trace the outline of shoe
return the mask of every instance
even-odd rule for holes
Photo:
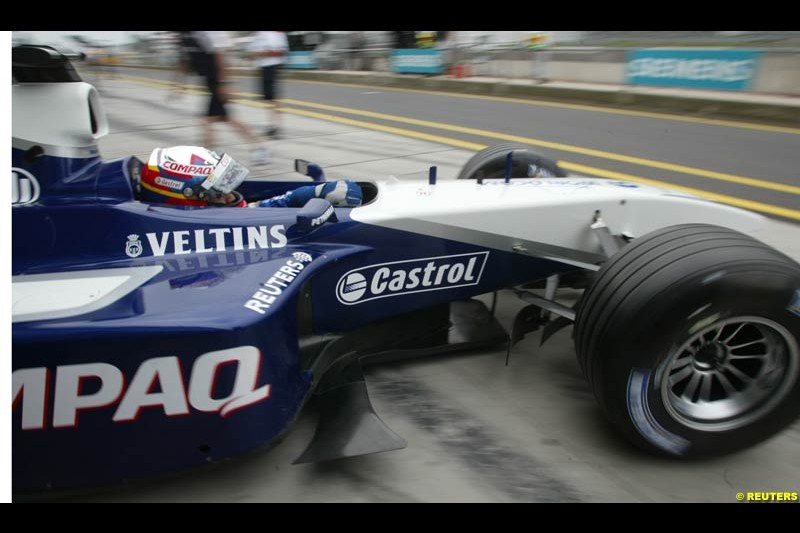
[[[268,165],[271,161],[271,155],[269,150],[265,147],[261,147],[254,150],[251,154],[251,163],[254,165]]]

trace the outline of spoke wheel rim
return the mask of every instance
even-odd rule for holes
[[[671,417],[687,427],[702,431],[715,431],[735,429],[754,423],[772,411],[789,393],[797,378],[800,356],[797,341],[786,328],[774,321],[762,317],[742,316],[718,321],[696,332],[660,365],[657,374],[663,403]]]

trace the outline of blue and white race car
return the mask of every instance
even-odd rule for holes
[[[316,196],[299,207],[226,208],[147,201],[141,178],[150,165],[131,157],[104,162],[95,141],[108,130],[98,92],[80,80],[65,57],[47,47],[17,47],[13,53],[12,252],[13,490],[18,493],[98,486],[209,463],[274,442],[287,432],[313,394],[323,405],[317,433],[297,461],[319,461],[402,448],[406,442],[385,426],[371,407],[361,365],[485,346],[510,346],[538,328],[545,338],[573,323],[578,362],[610,422],[634,444],[657,453],[681,457],[720,454],[754,444],[787,427],[800,413],[800,264],[749,236],[765,221],[758,215],[698,198],[625,182],[566,176],[555,163],[522,147],[500,145],[475,154],[455,180],[402,181],[394,179],[357,181],[361,205],[340,207]],[[326,182],[320,168],[302,161],[296,167],[317,182],[242,180],[231,161],[204,160],[211,182],[201,181],[199,191],[236,189],[250,205]],[[507,329],[498,323],[489,307],[474,297],[511,289],[528,304]],[[583,292],[575,306],[558,301],[565,287]],[[181,182],[180,167],[169,180]]]

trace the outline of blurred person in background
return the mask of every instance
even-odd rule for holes
[[[285,61],[289,51],[289,43],[285,32],[271,31],[259,31],[254,33],[248,48],[249,54],[255,61],[261,71],[263,98],[270,105],[267,109],[267,128],[265,133],[268,137],[277,138],[282,127],[282,113],[277,101],[278,95],[278,82],[279,68]]]
[[[226,106],[229,99],[230,84],[231,80],[226,61],[226,55],[232,44],[226,31],[181,31],[180,36],[180,47],[184,61],[183,64],[205,79],[207,87],[211,95],[203,129],[203,145],[207,147],[215,147],[213,127],[214,122],[228,122],[252,145],[251,162],[255,165],[262,165],[270,163],[270,154],[265,143],[258,138],[246,124],[229,115]]]

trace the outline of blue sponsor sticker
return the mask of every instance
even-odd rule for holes
[[[755,77],[759,54],[751,50],[665,49],[641,49],[629,52],[627,60],[627,80],[628,84],[730,90],[747,90]]]
[[[352,270],[341,276],[336,286],[336,296],[339,302],[345,305],[354,305],[378,299],[417,293],[475,285],[479,283],[489,252],[483,252],[424,258],[371,265]]]
[[[285,68],[294,69],[316,69],[318,66],[314,57],[313,52],[307,51],[292,51],[288,53],[287,61],[284,65]]]
[[[433,49],[399,49],[393,51],[391,57],[391,71],[398,73],[441,74],[444,70],[441,51]]]

